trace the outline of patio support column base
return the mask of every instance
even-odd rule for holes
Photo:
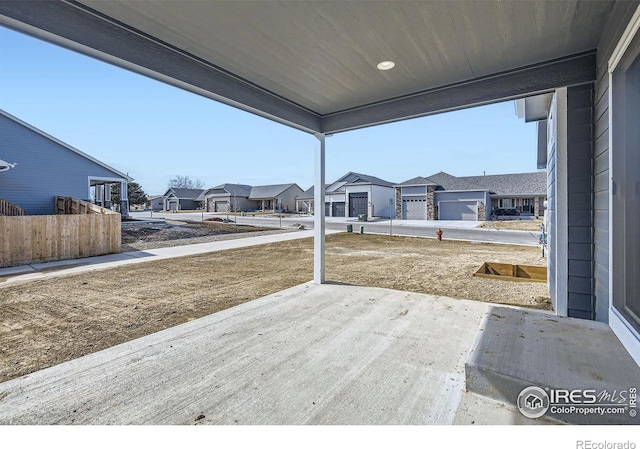
[[[325,134],[314,134],[319,141],[315,151],[314,197],[314,273],[313,284],[321,284],[325,283],[325,218],[324,214],[325,192]]]

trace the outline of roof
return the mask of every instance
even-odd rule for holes
[[[440,172],[433,175],[427,177],[427,179],[431,181],[438,186],[440,186],[445,190],[486,190],[479,187],[468,183],[461,179],[444,172]]]
[[[314,194],[315,190],[313,185],[311,187],[302,193],[298,195],[295,199],[298,200],[305,200],[314,199]]]
[[[123,173],[116,169],[93,157],[52,136],[41,130],[21,120],[5,111],[0,108],[0,115],[1,115],[34,132],[70,151],[75,153],[84,158],[106,169],[121,178],[129,182],[133,181],[135,179]]]
[[[81,0],[69,2],[0,1],[0,22],[9,27],[179,87],[311,133],[328,134],[482,104],[523,97],[565,86],[593,82],[596,77],[596,49],[603,33],[626,27],[614,12],[621,1],[598,0],[546,1],[380,1],[248,1],[186,2],[177,1],[117,2]],[[397,66],[389,71],[377,70],[376,64],[390,58]]]
[[[241,197],[249,197],[253,186],[248,185],[228,183],[226,183],[218,186],[207,189],[203,191],[200,195],[199,200],[204,200],[205,197],[209,195],[223,195],[227,194],[232,196]]]
[[[205,190],[200,189],[176,188],[169,188],[163,196],[167,197],[172,192],[176,198],[181,199],[185,199],[198,200],[199,195]]]
[[[347,185],[358,184],[365,184],[365,183],[382,186],[389,187],[393,187],[394,183],[390,182],[374,176],[353,172],[349,172],[338,180],[335,182],[343,182]]]
[[[256,186],[252,187],[249,199],[269,199],[274,198],[278,196],[285,191],[293,186],[297,187],[301,190],[297,184],[293,183],[288,184],[270,185]]]
[[[484,189],[490,190],[495,195],[547,195],[547,173],[544,171],[538,172],[522,173],[465,177],[459,178],[468,184],[478,186]]]
[[[481,190],[488,191],[493,194],[502,196],[547,195],[547,176],[545,171],[540,172],[520,173],[476,176],[456,177],[445,172],[440,172],[427,177],[416,177],[402,183],[398,186],[423,185],[435,185],[440,186],[443,190],[456,191],[462,191],[466,190],[475,191]]]
[[[426,178],[419,176],[414,178],[413,178],[397,185],[398,186],[409,186],[428,185],[434,185],[436,184],[432,181]]]

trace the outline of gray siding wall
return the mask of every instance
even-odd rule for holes
[[[593,178],[593,101],[594,91],[593,84],[567,88],[567,168],[568,245],[567,316],[594,320],[595,313],[593,287]]]
[[[0,114],[0,159],[19,164],[15,168],[0,173],[0,197],[26,210],[29,215],[39,215],[54,214],[54,199],[56,195],[73,197],[78,199],[89,200],[88,176],[111,178],[118,177],[114,173],[74,152]]]
[[[287,210],[291,212],[295,211],[295,197],[303,193],[303,190],[296,185],[293,185],[276,197],[282,199],[282,206],[283,210]]]
[[[488,193],[483,191],[475,191],[457,192],[439,191],[435,191],[435,202],[442,201],[471,200],[484,201],[488,201]]]
[[[597,56],[598,66],[598,79],[595,86],[594,101],[594,163],[593,167],[594,175],[594,285],[595,317],[597,321],[608,322],[609,294],[609,97],[608,61],[630,19],[633,15],[640,2],[617,2],[599,43]]]
[[[424,186],[419,186],[401,187],[402,195],[423,195],[423,196],[427,194],[427,189],[426,185]]]

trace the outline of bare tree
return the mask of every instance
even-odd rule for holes
[[[200,189],[204,187],[204,182],[198,179],[193,180],[188,176],[175,175],[175,177],[170,179],[168,186],[170,188],[183,188],[196,189]]]

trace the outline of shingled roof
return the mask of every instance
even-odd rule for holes
[[[232,196],[243,197],[249,197],[253,186],[246,185],[229,183],[224,184],[210,188],[202,192],[200,199],[204,199],[207,195],[218,194],[224,195],[227,194]]]
[[[288,184],[271,185],[257,186],[253,186],[249,198],[252,199],[270,199],[276,197],[291,187],[296,185],[297,184],[293,183]]]
[[[483,190],[488,191],[495,195],[504,196],[517,196],[538,195],[542,196],[546,195],[547,189],[547,185],[546,172],[541,172],[521,173],[494,175],[456,177],[444,172],[440,172],[427,177],[423,177],[419,176],[406,181],[397,186],[426,185],[435,185],[439,186],[444,190],[455,191],[466,190]]]
[[[457,178],[467,183],[491,191],[494,195],[506,196],[511,195],[515,196],[528,195],[546,195],[547,191],[547,176],[545,171],[540,172],[522,173],[496,175],[474,176]]]
[[[172,193],[179,199],[186,199],[197,200],[199,196],[204,190],[202,189],[175,188],[174,188],[170,188],[163,196],[167,196]]]

